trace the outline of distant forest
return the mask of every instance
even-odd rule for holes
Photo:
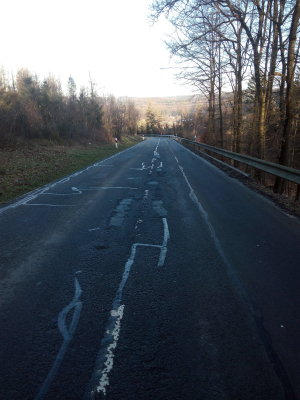
[[[120,138],[124,135],[136,135],[138,125],[139,113],[134,104],[131,100],[121,101],[112,96],[99,96],[96,91],[95,84],[91,82],[89,88],[82,88],[78,91],[74,80],[71,76],[68,81],[68,94],[63,93],[61,82],[55,78],[50,76],[42,80],[37,76],[25,69],[18,71],[15,78],[8,79],[4,70],[0,71],[0,145],[12,144],[16,141],[41,138],[58,141],[81,141],[110,142],[114,136]]]

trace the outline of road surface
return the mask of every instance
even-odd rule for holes
[[[170,139],[151,138],[129,149],[59,181],[44,187],[0,209],[0,398],[7,400],[44,399],[175,400],[193,400],[300,399],[300,229],[298,220],[288,215],[260,196]]]

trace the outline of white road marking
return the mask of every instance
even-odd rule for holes
[[[142,166],[141,168],[130,168],[130,170],[141,170],[139,171],[143,170],[147,169],[147,168],[144,162],[143,161]]]
[[[209,227],[211,234],[215,234],[215,232],[209,220],[208,215],[207,213],[198,199],[191,185],[190,184],[182,166],[180,165],[179,164],[179,169],[180,169],[183,176],[190,190],[189,196],[191,199],[197,206],[200,212],[203,216],[205,220]]]
[[[158,150],[158,149],[160,142],[161,139],[159,139],[155,149],[153,153],[153,157],[151,161],[151,165],[152,166],[148,167],[149,171],[148,175],[152,175],[154,167],[154,164],[157,158],[160,158],[160,156],[157,150]]]
[[[75,187],[71,188],[74,193],[53,193],[45,192],[39,194],[41,195],[62,196],[69,196],[80,195],[85,191],[103,190],[116,189],[123,189],[136,190],[139,188],[127,187],[105,187],[100,186],[98,187],[90,187],[86,189],[79,189]],[[39,203],[25,203],[22,205],[27,205],[34,206],[32,205],[38,206],[59,207],[73,207],[76,205],[58,205]]]
[[[149,174],[150,175],[152,174],[154,166],[155,161],[159,158],[160,158],[160,156],[157,150],[161,139],[159,139],[157,144],[155,148],[153,153],[153,157],[151,161],[151,166],[147,167],[145,162],[142,163],[142,167],[140,168],[129,168],[132,170],[143,170],[150,169]],[[161,165],[160,167],[162,167],[162,162]]]
[[[170,238],[169,230],[167,220],[166,218],[163,218],[164,230],[164,238],[163,243],[161,247],[160,257],[159,258],[158,267],[162,267],[164,265],[167,252],[167,245],[168,241]]]
[[[71,196],[83,194],[81,193],[83,192],[75,187],[73,187],[71,188],[74,193],[58,193],[46,192],[40,193],[40,195],[44,195],[57,196]]]
[[[62,196],[69,196],[80,195],[85,191],[95,191],[100,190],[119,189],[123,189],[136,190],[139,188],[127,187],[104,187],[101,186],[97,187],[92,187],[81,189],[80,190],[76,188],[72,187],[72,191],[74,191],[74,193],[50,193],[48,192],[42,193],[39,195],[43,195]],[[25,203],[24,205],[33,205],[32,203],[30,204]]]
[[[207,213],[196,195],[185,173],[183,168],[176,159],[179,168],[190,191],[189,196],[193,202],[194,202],[202,216],[208,228],[211,237],[214,243],[215,247],[224,263],[227,268],[227,272],[234,283],[236,288],[237,288],[241,299],[248,305],[246,306],[251,308],[249,301],[248,296],[244,288],[239,279],[236,275],[229,261],[226,256],[220,241],[212,224]],[[253,309],[251,313],[254,313]]]
[[[75,187],[72,187],[72,191],[76,193],[72,193],[75,194],[82,194],[82,191]]]
[[[94,372],[89,385],[86,395],[86,399],[95,398],[95,393],[102,393],[105,397],[109,384],[109,374],[113,367],[115,353],[118,343],[123,315],[125,306],[122,302],[123,290],[128,279],[135,260],[137,249],[139,247],[159,248],[161,250],[157,266],[161,267],[164,265],[167,252],[167,244],[170,237],[167,219],[163,217],[164,235],[162,245],[147,244],[141,243],[134,243],[131,248],[131,252],[124,269],[121,281],[117,290],[112,306],[109,319],[105,329],[105,333],[102,339],[100,349],[97,358]]]
[[[125,189],[136,190],[139,188],[131,187],[111,187],[100,186],[96,187],[90,187],[87,189],[81,189],[84,190],[96,190],[100,189],[104,190],[113,189]]]
[[[58,327],[61,334],[63,338],[63,342],[57,355],[53,365],[34,400],[39,400],[44,399],[58,371],[68,347],[73,337],[78,324],[81,311],[82,307],[82,302],[79,300],[82,292],[80,285],[77,278],[75,278],[75,293],[73,298],[71,302],[59,313],[58,318]],[[67,327],[66,321],[68,313],[74,308],[73,316],[69,326]]]
[[[209,217],[207,213],[198,199],[185,173],[183,168],[176,159],[179,168],[190,191],[189,196],[191,199],[196,205],[203,217],[209,229],[211,237],[214,239],[215,243],[219,250],[220,244],[220,243],[216,235],[216,233],[209,219]],[[223,255],[223,251],[222,249],[222,253]]]
[[[185,147],[183,147],[185,151],[190,153],[191,156],[199,161],[200,160],[211,168],[218,172],[220,174],[228,181],[232,181],[233,179],[234,178],[229,177],[227,173],[223,171],[219,168],[207,160],[201,157],[193,152],[189,149]],[[298,218],[294,216],[289,214],[284,211],[271,200],[267,198],[263,195],[258,193],[254,193],[265,202],[266,202],[277,210],[289,217],[290,218],[295,219]],[[245,185],[241,182],[238,180],[234,179],[235,184],[239,185],[245,189]],[[169,147],[170,150],[173,154],[177,162],[179,163],[179,162],[173,151],[171,147]],[[249,190],[251,189],[246,189]]]
[[[41,193],[40,195],[58,196],[73,196],[78,193],[55,193],[47,192],[45,193]]]
[[[58,205],[54,204],[38,203],[25,203],[22,205],[27,206],[39,206],[56,207],[75,207],[75,205]]]
[[[136,223],[135,228],[134,226],[135,231],[138,227],[139,225],[140,224],[144,221],[141,219],[139,219]]]
[[[143,247],[150,247],[162,249],[162,246],[161,245],[147,244],[141,243],[137,243],[133,246],[140,247],[138,246]]]
[[[157,153],[157,152],[160,142],[161,139],[159,138],[158,142],[154,151],[154,155],[159,153]]]
[[[108,376],[113,367],[114,357],[114,350],[116,349],[119,337],[121,325],[121,321],[123,317],[124,309],[125,305],[121,305],[116,311],[114,310],[111,311],[111,316],[116,318],[115,324],[114,328],[112,332],[108,331],[107,330],[107,334],[111,335],[114,341],[108,346],[107,351],[107,357],[105,363],[105,368],[104,368],[97,388],[97,392],[102,392],[105,396],[106,392],[106,386],[109,385],[109,380]]]

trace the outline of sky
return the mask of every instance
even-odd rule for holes
[[[7,72],[14,73],[21,68],[26,68],[38,75],[41,79],[51,74],[60,80],[65,88],[69,76],[73,77],[78,88],[89,85],[90,76],[97,85],[98,94],[112,94],[116,96],[146,97],[185,95],[192,94],[192,89],[179,83],[174,77],[175,70],[171,68],[174,64],[164,42],[171,30],[168,22],[162,19],[154,25],[148,21],[150,0],[1,0],[1,22],[0,26],[1,50],[0,66]]]

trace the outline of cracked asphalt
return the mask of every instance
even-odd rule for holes
[[[299,220],[286,214],[270,202],[174,141],[166,138],[150,138],[125,151],[33,192],[0,209],[0,398],[7,400],[47,399],[168,400],[201,400],[300,399],[300,268],[300,229]]]

